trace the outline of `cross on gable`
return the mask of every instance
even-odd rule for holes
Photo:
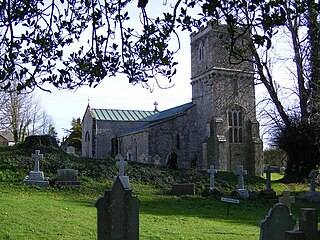
[[[124,161],[124,159],[121,154],[117,154],[115,158],[115,160],[119,160],[116,163],[116,164],[119,168],[119,171],[118,176],[125,176],[125,165],[126,167],[128,163],[126,162],[128,161]]]
[[[286,205],[291,212],[291,204],[294,203],[295,203],[295,198],[294,196],[290,196],[290,192],[288,191],[284,191],[283,193],[283,197],[280,197],[279,199],[279,203],[282,203]]]
[[[30,155],[33,156],[31,157],[35,159],[34,172],[39,172],[39,161],[43,158],[43,154],[40,154],[40,150],[35,150],[35,154]]]
[[[210,175],[210,189],[214,188],[214,174],[218,173],[217,172],[217,171],[214,167],[214,165],[210,165],[210,169],[207,170],[207,171]]]
[[[158,111],[157,107],[158,105],[159,104],[155,101],[153,105],[155,106],[154,111]]]

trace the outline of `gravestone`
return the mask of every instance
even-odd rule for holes
[[[266,190],[265,188],[262,192],[262,195],[267,198],[274,198],[276,196],[276,192],[271,188],[271,170],[270,166],[268,166],[265,171],[266,175]]]
[[[125,176],[125,167],[129,164],[124,159],[120,153],[118,153],[115,158],[116,161],[117,159],[116,165],[119,167],[118,176],[123,185],[125,189],[130,189],[129,180],[129,176]],[[114,181],[116,178],[115,176]]]
[[[294,203],[295,203],[295,198],[294,196],[290,196],[290,192],[289,191],[285,191],[284,190],[283,195],[282,197],[279,197],[279,203],[282,203],[286,205],[291,212],[291,204]]]
[[[161,158],[157,153],[152,159],[154,165],[160,165],[161,164],[160,160],[161,162]]]
[[[210,191],[213,191],[215,188],[215,175],[217,172],[217,171],[214,167],[214,165],[212,165],[209,167],[211,168],[206,171],[210,174]]]
[[[285,204],[281,203],[277,203],[271,208],[265,218],[265,219],[260,222],[260,240],[284,240],[285,238],[285,232],[288,231],[293,230],[295,225],[296,225],[296,221],[293,218],[288,208]]]
[[[132,192],[130,189],[126,189],[119,177],[116,178],[111,190],[106,190],[104,196],[96,201],[95,206],[97,209],[97,222],[98,240],[108,240],[112,239],[117,240],[139,240],[139,212],[140,202],[138,198],[132,196]]]
[[[67,153],[71,154],[75,154],[75,147],[71,146],[68,146],[66,149]]]
[[[73,169],[61,169],[57,170],[57,181],[54,183],[58,186],[68,186],[79,187],[80,185],[80,183],[78,179],[78,171]]]
[[[249,194],[247,190],[244,187],[244,175],[248,173],[247,172],[246,170],[243,170],[243,166],[241,165],[239,165],[237,170],[234,171],[234,172],[238,177],[238,189],[236,189],[236,193],[239,197],[244,198],[249,198]]]
[[[317,211],[317,209],[313,208],[301,208],[299,214],[299,229],[294,231],[287,231],[285,234],[285,240],[320,240],[320,234],[318,230]]]
[[[317,192],[316,189],[316,179],[318,175],[318,171],[317,171],[314,169],[312,169],[309,175],[310,179],[310,191],[307,192],[305,196],[306,196],[306,200],[307,199],[311,202],[319,202],[320,200],[320,192]]]
[[[49,183],[48,179],[44,177],[44,173],[39,169],[40,164],[40,160],[43,159],[43,154],[40,154],[40,150],[35,150],[35,154],[30,155],[35,159],[34,166],[34,170],[29,172],[29,175],[28,175],[24,178],[23,183],[27,185],[48,186],[49,184]]]
[[[182,184],[173,183],[171,189],[171,194],[176,196],[185,195],[194,195],[195,193],[195,184],[193,183],[180,183]]]

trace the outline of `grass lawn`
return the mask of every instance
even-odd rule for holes
[[[259,236],[259,223],[264,217],[268,210],[277,201],[273,200],[241,200],[239,205],[231,205],[229,217],[226,217],[227,203],[221,203],[219,199],[211,198],[204,198],[199,196],[181,197],[169,196],[150,186],[132,183],[133,195],[138,196],[141,202],[140,213],[140,239],[172,239],[176,239],[248,240],[257,240]],[[103,195],[103,189],[110,188],[110,182],[100,183],[91,182],[83,184],[80,189],[57,189],[51,188],[43,189],[16,184],[0,183],[0,239],[30,240],[34,239],[53,240],[58,239],[79,240],[96,239],[96,209],[94,205],[95,200]],[[299,207],[316,207],[320,209],[318,205],[306,203],[298,200],[293,209],[293,213],[297,216]],[[284,186],[274,183],[280,189]]]

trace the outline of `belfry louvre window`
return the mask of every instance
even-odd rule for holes
[[[243,115],[241,111],[238,111],[234,110],[232,111],[228,111],[228,115],[229,131],[229,143],[243,143]]]

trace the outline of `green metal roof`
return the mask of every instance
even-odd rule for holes
[[[152,117],[150,116],[154,115],[158,112],[152,111],[132,110],[127,110],[107,109],[91,109],[94,118],[98,120],[117,121],[149,121],[144,118]]]

